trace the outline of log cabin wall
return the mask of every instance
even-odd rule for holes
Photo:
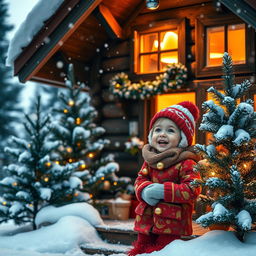
[[[94,76],[93,81],[93,97],[98,103],[96,104],[101,114],[99,122],[106,130],[105,137],[111,141],[110,145],[105,149],[105,153],[113,153],[116,161],[120,164],[120,171],[119,176],[129,176],[135,178],[142,163],[141,153],[137,156],[132,156],[128,153],[124,151],[124,142],[126,142],[129,136],[129,121],[137,121],[139,124],[139,132],[138,137],[144,140],[147,136],[146,131],[145,117],[150,111],[152,101],[120,100],[114,98],[109,92],[109,80],[117,73],[124,72],[128,74],[130,79],[134,82],[141,80],[150,80],[154,79],[155,75],[138,75],[134,73],[133,66],[133,28],[144,25],[153,26],[157,22],[172,19],[186,19],[186,36],[185,34],[186,45],[185,64],[188,69],[189,80],[186,91],[196,91],[196,102],[199,107],[206,100],[207,90],[211,85],[221,89],[221,82],[220,77],[213,76],[197,77],[196,72],[197,59],[196,58],[196,22],[197,18],[204,19],[204,17],[218,16],[222,17],[226,15],[237,17],[226,9],[219,11],[212,2],[202,3],[173,9],[167,9],[160,11],[145,11],[138,16],[126,29],[127,40],[113,40],[108,42],[100,51],[97,58],[94,59],[93,70]],[[199,132],[197,136],[197,143],[205,143],[204,135]],[[249,74],[238,78],[237,82],[244,80],[244,78],[255,78],[253,74]]]

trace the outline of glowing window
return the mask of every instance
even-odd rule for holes
[[[237,24],[233,25],[213,27],[208,27],[206,30],[207,44],[206,49],[207,53],[206,66],[218,66],[222,65],[222,58],[224,51],[228,52],[231,56],[234,64],[243,64],[246,62],[245,41],[245,24]]]
[[[155,32],[144,34],[139,34],[139,50],[138,52],[139,70],[136,70],[140,73],[153,73],[163,71],[166,66],[171,63],[178,63],[178,34],[177,30],[169,30],[167,31],[163,31]]]

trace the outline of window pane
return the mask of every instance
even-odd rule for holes
[[[163,50],[168,50],[177,49],[178,47],[178,35],[176,30],[174,31],[169,31],[161,32],[160,35],[160,41],[161,41],[160,45],[160,49]]]
[[[142,53],[156,51],[158,50],[158,42],[157,33],[150,33],[152,34],[141,35],[140,40],[140,52]]]
[[[207,37],[207,66],[217,66],[222,65],[222,59],[224,51],[224,28],[222,25],[221,27],[217,27],[207,28],[207,33],[206,31]]]
[[[245,63],[245,58],[246,60],[245,53],[245,24],[235,24],[237,25],[232,25],[228,26],[228,52],[231,56],[234,64],[241,64]]]
[[[158,66],[158,60],[157,54],[150,54],[148,55],[144,55],[140,56],[140,72],[143,73],[157,72]]]
[[[161,53],[160,58],[160,69],[163,70],[166,66],[167,65],[171,63],[178,63],[178,52],[176,51],[172,51],[174,52]]]

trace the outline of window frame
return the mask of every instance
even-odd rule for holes
[[[133,27],[134,42],[133,45],[134,46],[133,51],[131,63],[132,66],[131,69],[133,71],[133,75],[141,79],[153,79],[157,75],[164,72],[160,71],[148,73],[142,73],[138,72],[140,64],[139,59],[140,54],[140,50],[139,39],[141,34],[144,34],[156,32],[160,32],[170,30],[177,30],[178,36],[178,62],[179,62],[185,65],[186,57],[186,18],[182,19],[175,19],[162,21],[154,22],[150,28],[148,25],[144,25]],[[158,51],[158,56],[164,51]]]
[[[255,41],[255,36],[252,28],[248,28],[248,25],[242,20],[235,16],[225,15],[227,16],[219,16],[203,18],[196,18],[196,42],[195,40],[196,47],[196,59],[197,63],[196,68],[196,77],[222,76],[222,64],[219,66],[206,66],[207,58],[207,46],[206,29],[209,27],[213,27],[224,26],[224,28],[230,25],[241,24],[245,24],[245,54],[246,60],[245,58],[245,63],[241,64],[234,64],[234,70],[236,74],[246,73],[250,73],[254,72],[255,66],[254,62],[255,58],[254,50],[255,46],[254,47]],[[227,37],[223,40],[227,41]],[[225,41],[225,46],[227,44]]]

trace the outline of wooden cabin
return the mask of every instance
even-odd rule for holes
[[[146,0],[65,0],[57,10],[47,21],[31,42],[14,61],[15,74],[23,84],[29,80],[45,83],[54,86],[63,86],[68,64],[73,63],[75,67],[76,77],[79,81],[86,83],[92,96],[94,106],[98,109],[99,113],[98,123],[106,129],[105,137],[111,140],[110,146],[106,149],[107,153],[113,153],[121,168],[120,175],[125,176],[135,177],[142,162],[141,155],[133,156],[124,151],[124,144],[132,133],[146,142],[149,122],[154,113],[163,107],[171,105],[184,100],[195,102],[200,109],[203,102],[211,97],[206,91],[211,85],[221,89],[222,61],[222,56],[225,51],[229,52],[233,59],[236,83],[248,78],[253,84],[255,80],[255,39],[256,17],[256,2],[252,0],[159,0],[159,7],[153,10],[146,7]],[[141,100],[115,98],[109,91],[110,79],[118,73],[125,72],[132,82],[145,81],[151,81],[163,72],[166,63],[183,63],[188,68],[188,79],[182,88],[172,90],[150,98]],[[197,129],[194,142],[205,143],[207,138]],[[256,89],[252,87],[247,97],[255,99]],[[65,64],[62,68],[56,65],[59,60]]]

